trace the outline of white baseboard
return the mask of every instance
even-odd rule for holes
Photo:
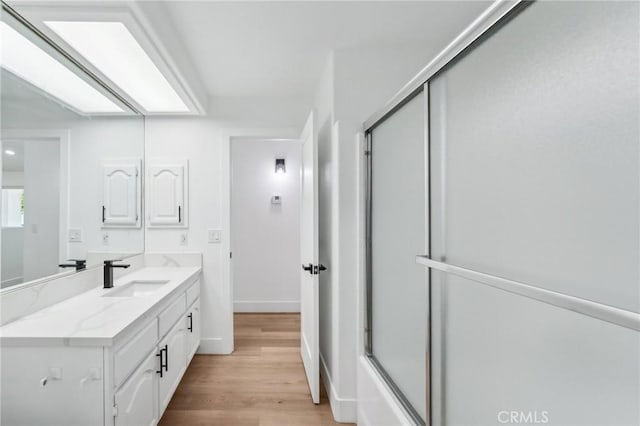
[[[327,393],[329,397],[330,404],[335,421],[342,423],[355,423],[357,420],[357,400],[353,398],[340,398],[337,393],[332,381],[326,364],[321,353],[320,355],[320,373]]]
[[[300,312],[300,301],[234,301],[234,312],[245,313],[283,313]]]
[[[228,354],[232,353],[232,346],[230,347],[228,343],[224,342],[224,340],[220,337],[215,338],[202,338],[196,354]]]

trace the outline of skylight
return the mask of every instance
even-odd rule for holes
[[[125,111],[77,75],[10,26],[4,22],[0,22],[0,37],[1,43],[0,66],[13,74],[75,109],[83,113],[120,113]]]
[[[189,112],[189,109],[142,47],[122,22],[115,22],[45,21],[45,24],[126,93],[146,111],[158,113],[165,112]]]

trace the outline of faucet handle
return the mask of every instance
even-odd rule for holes
[[[86,269],[86,260],[82,259],[69,259],[69,261],[75,262],[72,264],[59,264],[58,266],[62,268],[75,267],[76,271],[82,270]]]
[[[111,260],[104,260],[104,265],[105,267],[116,268],[127,268],[131,266],[130,264],[114,264],[114,262],[118,262],[122,260],[120,259],[113,259]]]

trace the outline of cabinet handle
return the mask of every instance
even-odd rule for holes
[[[159,353],[155,355],[160,358],[160,369],[156,371],[160,376],[162,379],[163,375],[163,367],[165,372],[168,371],[168,345],[165,345],[165,347],[160,349]]]
[[[106,212],[106,208],[103,204],[102,209],[102,221],[104,224],[105,220]]]
[[[188,317],[189,319],[189,324],[188,329],[192,334],[193,332],[193,313],[189,313]]]
[[[165,345],[164,352],[165,350],[165,362],[164,369],[165,367],[165,372],[168,372],[168,345]]]
[[[181,211],[181,206],[178,206],[178,223],[181,223],[182,222]]]
[[[164,349],[160,349],[159,353],[156,354],[156,356],[160,358],[160,369],[155,372],[160,375],[161,379],[163,376],[163,355]]]

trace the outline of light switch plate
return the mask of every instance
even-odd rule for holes
[[[49,378],[53,380],[61,380],[62,378],[62,368],[60,367],[50,367],[49,370]]]
[[[68,240],[70,242],[82,242],[82,230],[80,229],[69,229]]]
[[[217,244],[221,243],[221,230],[215,230],[212,229],[208,230],[208,243],[213,244]]]

